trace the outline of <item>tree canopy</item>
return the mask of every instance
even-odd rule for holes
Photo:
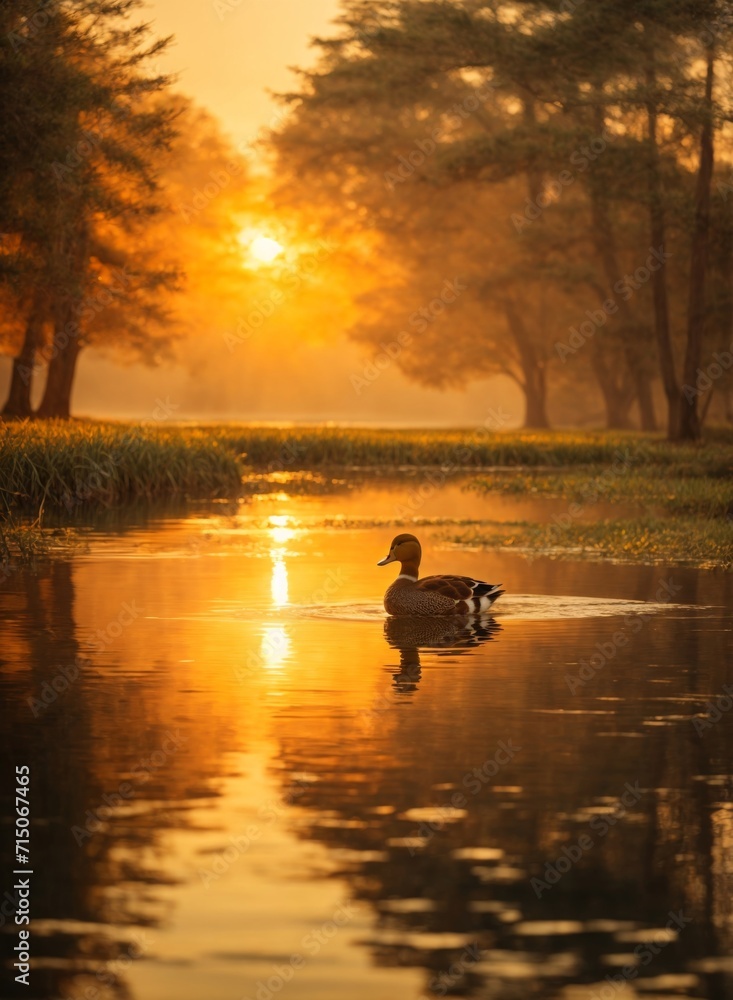
[[[376,227],[395,266],[382,311],[374,302],[352,333],[377,344],[398,298],[424,302],[443,279],[458,277],[466,289],[442,316],[417,333],[396,360],[408,375],[429,384],[459,383],[500,371],[515,379],[525,394],[527,424],[547,425],[548,395],[558,397],[594,379],[603,398],[608,426],[629,426],[632,412],[645,430],[656,427],[657,385],[663,387],[670,438],[696,439],[713,390],[726,388],[726,376],[699,392],[699,374],[715,349],[731,341],[728,258],[713,251],[729,244],[730,217],[723,175],[729,145],[730,75],[726,49],[733,5],[723,2],[554,2],[486,0],[345,0],[336,37],[315,40],[322,54],[316,70],[302,73],[299,91],[284,96],[292,116],[272,139],[285,202],[319,204],[325,228],[346,211],[353,227]]]

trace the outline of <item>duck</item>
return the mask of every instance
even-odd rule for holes
[[[453,575],[435,575],[419,579],[419,568],[422,556],[421,546],[416,536],[402,533],[396,536],[391,543],[388,555],[376,564],[382,566],[395,562],[400,562],[400,572],[393,584],[387,589],[384,599],[385,610],[391,616],[415,616],[438,617],[453,615],[475,615],[485,613],[504,592],[499,585],[490,584],[468,577]]]

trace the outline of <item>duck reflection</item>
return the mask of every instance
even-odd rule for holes
[[[394,684],[402,693],[416,690],[421,677],[420,649],[443,650],[459,655],[496,637],[501,630],[501,625],[489,616],[475,617],[455,616],[450,618],[400,617],[389,617],[384,623],[384,634],[388,645],[400,651],[400,669],[394,676]]]

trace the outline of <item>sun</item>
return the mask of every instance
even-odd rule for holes
[[[240,241],[246,249],[251,262],[255,264],[270,264],[283,253],[285,248],[279,241],[260,232],[245,229],[240,235]]]

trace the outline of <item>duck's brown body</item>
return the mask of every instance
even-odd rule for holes
[[[503,592],[500,586],[489,584],[466,577],[450,575],[429,576],[419,580],[419,567],[421,559],[421,547],[414,535],[402,534],[393,539],[389,555],[377,565],[398,561],[401,565],[401,572],[393,584],[387,589],[384,600],[385,608],[390,615],[401,616],[436,616],[480,614],[486,612]]]

